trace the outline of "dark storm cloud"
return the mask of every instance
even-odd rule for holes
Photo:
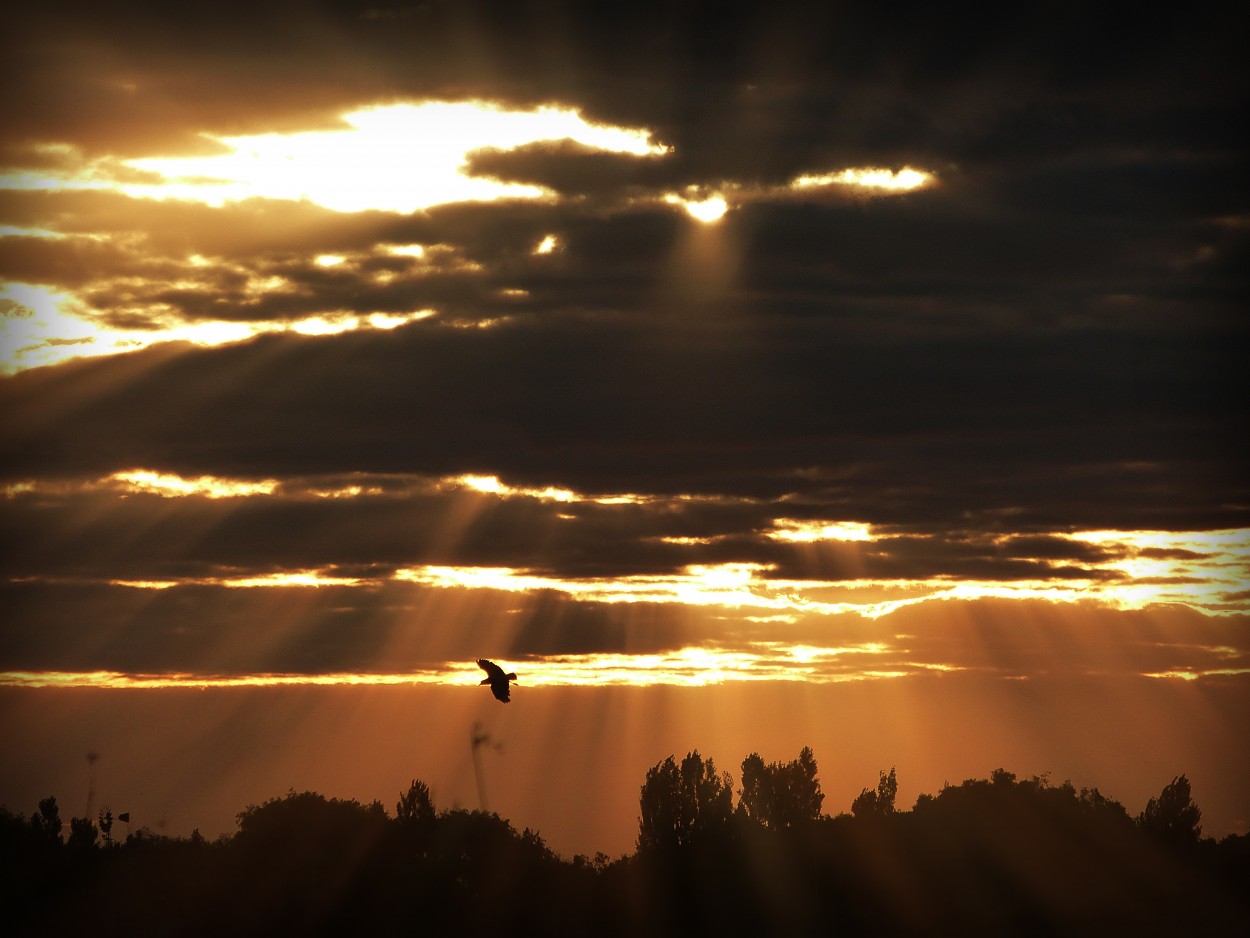
[[[635,5],[612,11],[562,5],[427,4],[388,6],[249,5],[243,33],[227,6],[169,16],[89,8],[15,11],[9,130],[14,140],[64,142],[102,149],[123,138],[191,141],[199,131],[222,134],[331,126],[344,109],[381,101],[476,97],[522,105],[554,100],[582,107],[590,117],[651,129],[673,152],[647,159],[586,151],[565,140],[474,154],[468,169],[594,197],[576,208],[541,203],[452,206],[407,218],[342,215],[303,204],[246,203],[219,210],[74,193],[9,195],[44,208],[7,211],[14,221],[89,234],[130,231],[171,266],[193,253],[240,262],[256,275],[325,252],[411,241],[448,244],[484,266],[480,274],[412,279],[382,288],[343,272],[288,295],[247,298],[201,274],[198,287],[129,297],[134,303],[167,304],[185,318],[294,319],[327,308],[390,312],[432,306],[461,318],[495,318],[501,289],[530,291],[509,309],[650,309],[681,229],[672,211],[611,214],[628,198],[682,185],[782,186],[799,174],[856,165],[915,165],[937,172],[940,184],[930,191],[868,203],[814,192],[745,203],[733,232],[740,247],[732,300],[756,315],[820,316],[872,328],[1027,328],[1096,323],[1233,328],[1245,301],[1244,151],[1235,135],[1246,86],[1234,78],[1231,34],[1216,17],[1186,19],[990,12],[981,17],[910,11],[905,17],[846,7],[815,11],[807,4]],[[83,283],[74,246],[48,246],[46,258],[16,244],[6,274],[56,284]],[[109,272],[135,272],[137,258],[104,260],[89,295],[105,314],[115,298]],[[535,242],[550,232],[563,238],[559,264],[523,264]]]
[[[0,270],[11,280],[78,289],[108,323],[120,308],[152,308],[152,317],[266,322],[332,311],[379,312],[433,308],[460,319],[492,319],[505,312],[599,308],[644,312],[684,223],[673,209],[650,207],[605,218],[592,208],[520,202],[446,206],[404,217],[378,212],[343,214],[300,203],[253,199],[219,208],[176,202],[154,202],[98,193],[10,193],[0,206],[0,222],[22,227],[51,229],[80,237],[50,238],[8,237]],[[534,256],[539,241],[554,232],[563,244],[557,256]],[[317,265],[316,258],[325,253],[346,255],[351,263],[333,269]],[[388,250],[417,243],[426,246],[425,257],[396,256]],[[275,277],[283,278],[281,285],[254,286]]]
[[[573,3],[516,4],[437,2],[399,5],[268,3],[159,10],[147,4],[62,4],[9,11],[6,87],[5,124],[13,141],[61,140],[124,155],[204,148],[199,131],[228,134],[332,125],[345,108],[403,97],[479,98],[526,106],[557,100],[579,104],[598,120],[654,128],[688,169],[700,176],[779,181],[824,162],[935,160],[965,163],[1063,152],[1076,143],[1104,146],[1232,141],[1235,109],[1244,99],[1244,85],[1235,80],[1236,30],[1218,15],[1175,17],[1138,11],[1131,18],[1094,11],[1006,11],[1000,7],[954,16],[944,9],[889,11],[865,4],[814,7],[807,3],[640,3],[610,7]]]
[[[400,671],[472,657],[475,646],[494,645],[510,630],[506,605],[498,601],[477,603],[473,616],[445,614],[440,622],[432,621],[430,594],[406,585],[383,588],[320,588],[294,591],[280,587],[231,588],[207,585],[176,586],[161,590],[139,589],[93,583],[10,583],[0,587],[7,608],[13,612],[0,639],[0,668],[8,671],[43,670],[218,674]]]
[[[756,317],[797,317],[823,321],[831,331],[897,334],[996,330],[1077,332],[1102,327],[1130,332],[1213,332],[1243,340],[1246,291],[1241,266],[1249,252],[1244,227],[1194,206],[1190,217],[1157,209],[1144,188],[1134,210],[1067,212],[1055,218],[1045,205],[1004,207],[998,193],[958,176],[929,191],[868,201],[811,196],[749,202],[722,223],[725,256],[680,256],[692,236],[689,219],[659,204],[610,210],[532,202],[446,206],[405,218],[378,212],[348,216],[297,203],[252,200],[220,209],[82,193],[10,194],[3,222],[78,232],[82,238],[7,238],[2,269],[13,280],[78,288],[106,320],[120,310],[147,307],[182,318],[271,321],[331,311],[401,311],[432,308],[457,318],[490,319],[506,314],[598,309],[669,318],[691,303],[681,284],[698,282],[710,264],[728,264],[725,284],[709,303]],[[423,259],[387,254],[390,247],[418,242],[431,247]],[[314,263],[320,253],[345,254],[351,263],[328,269]],[[549,233],[560,239],[557,253],[535,257],[534,248]],[[1233,215],[1244,208],[1231,196],[1224,207]],[[118,236],[107,245],[97,239],[102,232]],[[281,276],[281,287],[256,286]]]
[[[275,336],[217,349],[154,350],[19,374],[3,382],[5,462],[10,479],[46,473],[101,474],[132,467],[253,477],[352,472],[495,473],[515,484],[561,485],[583,492],[681,492],[805,498],[844,509],[844,517],[881,524],[962,526],[966,516],[990,523],[995,512],[1010,512],[1011,524],[1027,527],[1228,527],[1244,520],[1245,489],[1235,445],[1244,387],[1235,346],[1198,336],[1091,332],[1017,337],[1007,334],[917,341],[846,337],[815,323],[761,324],[734,334],[702,321],[661,328],[598,317],[554,317],[471,331],[425,322],[390,332],[321,337]]]
[[[115,245],[87,238],[50,238],[10,236],[3,239],[3,251],[0,255],[0,275],[7,281],[42,283],[62,288],[79,288],[107,277],[121,275],[153,275],[155,264],[127,256],[127,252]]]
[[[507,150],[481,149],[469,154],[465,171],[471,175],[491,177],[501,181],[530,183],[548,188],[563,195],[647,193],[702,180],[675,179],[670,168],[673,162],[663,157],[608,153],[567,139],[559,141],[544,141]]]
[[[216,674],[365,672],[398,673],[472,658],[483,647],[499,648],[511,657],[595,653],[657,653],[724,636],[721,623],[683,607],[651,603],[612,605],[577,600],[565,594],[541,591],[522,598],[507,593],[478,594],[470,601],[450,591],[397,582],[348,587],[231,587],[201,584],[172,586],[158,591],[95,582],[54,582],[11,582],[0,584],[0,597],[9,613],[0,641],[0,668],[6,672],[115,670],[127,673],[177,673]]]

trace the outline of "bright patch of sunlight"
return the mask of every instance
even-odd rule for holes
[[[1205,532],[1126,531],[1101,531],[1077,532],[1065,536],[1073,540],[1098,545],[1114,555],[1097,566],[1101,569],[1121,574],[1122,580],[1104,586],[1102,591],[1125,608],[1136,608],[1151,602],[1175,602],[1198,607],[1211,614],[1244,612],[1250,610],[1246,587],[1250,579],[1250,529],[1225,529]]]
[[[414,243],[405,245],[392,245],[387,248],[387,253],[396,256],[405,256],[417,258],[423,258],[426,253],[426,249],[424,245]]]
[[[535,248],[533,253],[539,255],[551,254],[558,247],[559,243],[558,239],[553,235],[549,234],[542,239]]]
[[[604,151],[655,156],[668,152],[644,130],[589,123],[574,108],[544,107],[529,111],[509,111],[488,103],[468,101],[385,105],[343,114],[344,129],[215,138],[231,152],[213,156],[133,159],[127,165],[166,177],[160,185],[117,185],[118,189],[134,196],[183,198],[219,205],[226,201],[254,197],[310,201],[333,210],[347,212],[377,210],[406,213],[450,202],[542,197],[548,192],[534,185],[508,184],[463,173],[467,153],[480,148],[510,149],[540,141],[570,138],[585,146]]]
[[[288,588],[355,587],[376,582],[364,578],[338,576],[323,570],[302,569],[249,575],[205,577],[188,577],[175,580],[136,580],[116,579],[107,581],[110,585],[134,589],[161,590],[177,586],[215,586],[233,589]]]
[[[326,335],[366,329],[390,329],[434,316],[434,311],[426,309],[407,313],[321,314],[288,321],[222,321],[172,322],[154,329],[118,329],[101,322],[86,306],[72,296],[37,285],[13,283],[0,285],[0,374],[8,374],[83,357],[92,357],[139,350],[161,343],[179,341],[207,347],[241,342],[265,333],[288,332],[309,335]],[[280,277],[276,283],[259,285],[267,290],[283,285]]]
[[[724,216],[728,209],[728,203],[722,195],[716,194],[701,200],[695,200],[687,199],[675,194],[669,194],[664,197],[664,201],[670,204],[679,205],[693,218],[706,224],[716,222]]]
[[[1214,669],[1198,670],[1175,669],[1166,671],[1146,673],[1142,676],[1153,678],[1179,680],[1190,682],[1206,677],[1239,676],[1250,674],[1250,669]]]
[[[1077,532],[1067,535],[1073,540],[1102,545],[1125,545],[1138,550],[1178,550],[1202,553],[1222,553],[1250,561],[1250,529],[1224,529],[1219,530],[1194,532],[1154,531],[1097,531]]]
[[[317,336],[334,335],[357,330],[365,326],[368,321],[367,317],[363,318],[355,314],[342,313],[331,315],[318,315],[306,317],[292,322],[289,327],[290,331],[302,335]]]
[[[844,654],[884,654],[869,648],[833,649],[812,649],[812,660],[819,662],[819,666],[802,666],[789,647],[781,643],[752,643],[744,648],[728,648],[716,646],[688,646],[670,651],[637,654],[601,653],[545,656],[516,665],[522,686],[704,686],[735,681],[802,681],[806,683],[838,683],[846,681],[907,676],[919,669],[866,670],[857,661],[841,661]]]
[[[345,685],[400,685],[453,683],[448,679],[454,672],[445,669],[392,674],[349,673],[307,674],[198,675],[187,673],[149,674],[131,674],[109,671],[72,672],[32,671],[0,673],[0,686],[63,688],[83,687],[121,689],[204,688],[259,687],[312,685],[332,686]]]
[[[88,319],[82,305],[68,294],[56,292],[46,287],[20,283],[0,283],[0,374],[10,374],[78,355],[97,354],[117,350],[113,348],[100,349],[97,345],[97,330]]]
[[[735,590],[746,586],[762,571],[770,569],[767,565],[752,563],[726,563],[717,565],[690,565],[685,568],[685,573],[691,578],[710,590]]]
[[[898,171],[886,169],[864,168],[839,170],[834,173],[800,176],[790,185],[797,189],[813,189],[831,185],[844,185],[857,186],[861,189],[876,189],[896,193],[903,193],[931,183],[937,178],[934,174],[906,166]]]
[[[710,566],[691,566],[675,573],[596,578],[565,578],[508,568],[425,566],[400,569],[393,578],[436,588],[481,588],[516,593],[545,590],[564,593],[581,600],[608,603],[655,603],[828,616],[853,615],[874,620],[922,603],[1003,599],[1069,604],[1091,603],[1117,609],[1139,609],[1166,603],[1184,605],[1208,615],[1228,615],[1247,612],[1247,601],[1229,601],[1218,586],[1207,583],[1130,583],[1088,579],[998,581],[904,580],[860,580],[832,581],[771,579],[763,575],[770,568],[756,564],[733,563]],[[896,598],[882,598],[885,591],[902,594]]]
[[[825,174],[805,175],[796,178],[791,185],[796,189],[816,188],[837,185],[889,192],[901,192],[910,191],[932,183],[936,177],[928,172],[906,167],[897,171],[880,168],[849,168]]]
[[[455,481],[466,487],[479,492],[493,494],[502,494],[504,489],[502,484],[498,478],[494,476],[467,475],[459,476]]]
[[[381,330],[391,330],[401,326],[433,315],[432,311],[423,311],[419,314],[408,314],[372,313],[365,317],[365,321],[370,328]]]
[[[580,500],[576,493],[568,490],[551,487],[538,488],[532,487],[517,487],[504,484],[496,476],[464,475],[448,479],[448,487],[462,487],[486,494],[505,496],[517,496],[534,498],[545,501],[571,502]]]
[[[809,660],[818,664],[795,666],[799,659],[782,643],[755,643],[739,650],[714,646],[689,646],[667,652],[634,654],[600,653],[544,656],[513,664],[521,677],[520,688],[560,686],[704,686],[735,681],[802,681],[808,683],[831,683],[904,677],[925,669],[906,665],[889,669],[866,669],[855,660],[842,660],[847,655],[881,654],[875,647],[812,648]],[[256,674],[238,675],[193,674],[184,672],[131,674],[104,670],[86,672],[18,671],[0,673],[0,686],[43,687],[86,687],[122,689],[201,688],[304,685],[392,685],[437,684],[464,687],[466,692],[477,693],[481,673],[475,664],[465,661],[448,661],[401,673]]]
[[[831,540],[836,541],[868,541],[872,539],[869,524],[857,522],[837,522],[799,521],[788,519],[774,519],[773,530],[766,533],[767,537],[776,540],[796,542],[807,542]]]
[[[508,592],[523,592],[552,588],[552,583],[561,581],[536,575],[529,575],[515,569],[500,567],[457,567],[434,565],[427,565],[417,568],[404,568],[394,571],[394,580],[441,588],[456,588],[487,589]]]
[[[196,498],[219,499],[265,497],[272,499],[344,499],[380,496],[389,493],[432,493],[441,486],[426,477],[352,475],[346,480],[336,478],[281,482],[271,479],[255,480],[203,475],[189,479],[173,473],[137,468],[94,479],[28,479],[15,481],[0,487],[0,493],[10,500],[29,495],[42,499],[52,500],[99,492],[124,498],[136,494],[151,494],[166,498]]]
[[[103,481],[116,483],[126,491],[159,495],[163,497],[176,497],[195,496],[213,499],[242,497],[271,494],[280,484],[275,480],[264,480],[256,482],[228,479],[206,475],[193,478],[184,478],[175,474],[139,469],[115,472]]]

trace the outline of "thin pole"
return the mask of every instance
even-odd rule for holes
[[[484,812],[488,811],[485,787],[481,769],[480,758],[478,750],[481,745],[489,741],[489,735],[484,733],[480,732],[480,723],[475,722],[470,734],[472,754],[479,800],[479,807]]]
[[[91,751],[87,751],[86,758],[88,765],[88,788],[86,812],[86,819],[91,820],[93,816],[92,811],[95,795],[94,766],[99,757],[98,753]]]

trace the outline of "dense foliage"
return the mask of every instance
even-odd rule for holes
[[[823,795],[809,748],[791,762],[766,764],[756,753],[744,759],[736,807],[732,778],[694,751],[679,762],[671,756],[647,771],[640,793],[638,850],[633,856],[561,859],[531,830],[518,831],[494,813],[436,809],[427,786],[416,780],[400,797],[393,817],[381,806],[296,791],[240,812],[236,834],[216,840],[162,837],[143,830],[114,841],[111,816],[70,819],[68,837],[54,798],[45,798],[30,819],[0,808],[0,871],[9,934],[188,935],[524,933],[550,935],[968,933],[1173,932],[1250,933],[1250,902],[1243,888],[1250,870],[1250,837],[1204,838],[1187,777],[1175,779],[1135,817],[1101,792],[1000,771],[919,797],[911,811],[897,810],[894,768],[854,799],[851,813],[821,814]]]

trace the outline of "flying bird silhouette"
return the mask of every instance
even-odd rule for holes
[[[505,673],[502,668],[493,662],[485,659],[478,659],[476,663],[489,675],[479,683],[482,685],[489,684],[493,695],[500,701],[506,703],[510,701],[510,686],[509,682],[518,680],[515,673]]]

